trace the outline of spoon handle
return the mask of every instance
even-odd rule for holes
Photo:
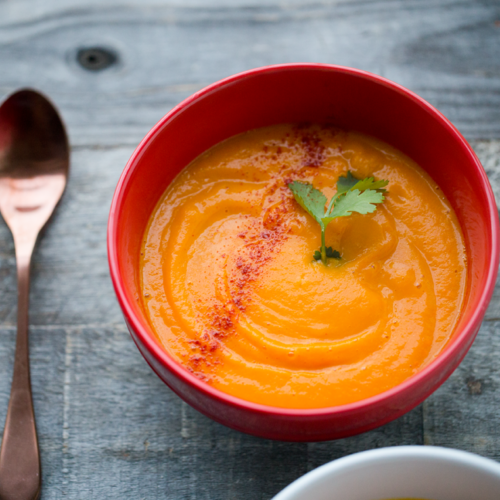
[[[13,376],[10,398],[0,454],[0,500],[35,500],[39,497],[41,485],[41,471],[30,378],[28,327],[29,288],[31,254],[34,246],[34,242],[23,245],[16,251],[18,283],[18,323],[16,347]]]

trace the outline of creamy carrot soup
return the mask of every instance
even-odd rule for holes
[[[435,359],[450,339],[459,318],[466,288],[467,260],[459,222],[443,192],[420,167],[396,149],[371,137],[318,125],[277,125],[248,132],[223,141],[194,160],[173,180],[152,214],[144,236],[140,260],[140,272],[143,306],[152,328],[165,350],[188,370],[215,388],[248,401],[285,408],[319,408],[355,402],[386,391],[404,381]],[[331,200],[340,177],[387,179],[385,198],[372,213],[335,218],[326,228],[326,242],[337,254],[326,263],[312,257],[322,244],[319,223],[295,200],[289,185],[294,182],[309,183]]]

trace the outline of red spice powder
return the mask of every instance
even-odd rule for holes
[[[296,208],[293,196],[288,188],[288,183],[312,174],[306,167],[318,167],[325,161],[325,149],[318,131],[305,124],[294,127],[292,139],[284,138],[283,142],[293,147],[302,158],[299,167],[291,171],[289,165],[284,165],[269,181],[260,219],[252,219],[250,223],[245,222],[245,228],[236,236],[245,242],[239,249],[237,256],[221,254],[221,258],[226,258],[225,267],[229,296],[229,300],[215,304],[203,322],[208,326],[203,329],[199,339],[190,341],[193,354],[189,357],[188,370],[204,381],[211,382],[210,372],[219,362],[217,354],[225,337],[236,334],[235,328],[241,315],[251,301],[252,292],[257,280],[265,270],[266,266],[279,251],[291,232],[289,214],[295,212]],[[263,149],[263,161],[267,158],[274,160],[283,153],[282,147],[271,148],[266,145]]]
[[[303,156],[302,165],[306,167],[319,167],[325,161],[325,147],[317,130],[310,127],[310,124],[305,123],[297,125],[293,130],[294,139],[299,141],[302,151]]]

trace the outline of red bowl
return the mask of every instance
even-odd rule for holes
[[[476,335],[493,292],[499,260],[498,248],[499,224],[496,204],[486,174],[472,149],[453,125],[431,105],[405,88],[378,76],[350,68],[320,64],[284,64],[250,70],[215,83],[188,98],[163,117],[140,143],[127,164],[114,194],[108,224],[108,250],[111,275],[117,296],[131,334],[141,353],[160,378],[184,400],[200,412],[229,427],[265,438],[295,441],[310,441],[340,438],[369,430],[395,419],[419,404],[443,383],[463,359]],[[275,124],[306,121],[330,123],[377,137],[402,151],[424,168],[439,185],[450,201],[461,224],[469,257],[468,288],[461,319],[449,343],[435,360],[418,373],[387,392],[352,404],[318,409],[286,409],[256,404],[226,394],[201,381],[175,361],[158,343],[138,300],[140,294],[138,268],[141,239],[151,213],[165,189],[180,171],[201,153],[224,139],[251,129]]]

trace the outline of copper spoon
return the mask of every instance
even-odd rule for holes
[[[0,212],[13,235],[17,265],[18,290],[17,337],[11,393],[0,452],[0,500],[34,500],[39,497],[41,485],[41,469],[32,398],[30,376],[28,330],[29,284],[31,258],[39,232],[50,217],[65,188],[69,167],[69,148],[64,126],[54,106],[43,96],[36,91],[25,89],[12,94],[0,107]]]

